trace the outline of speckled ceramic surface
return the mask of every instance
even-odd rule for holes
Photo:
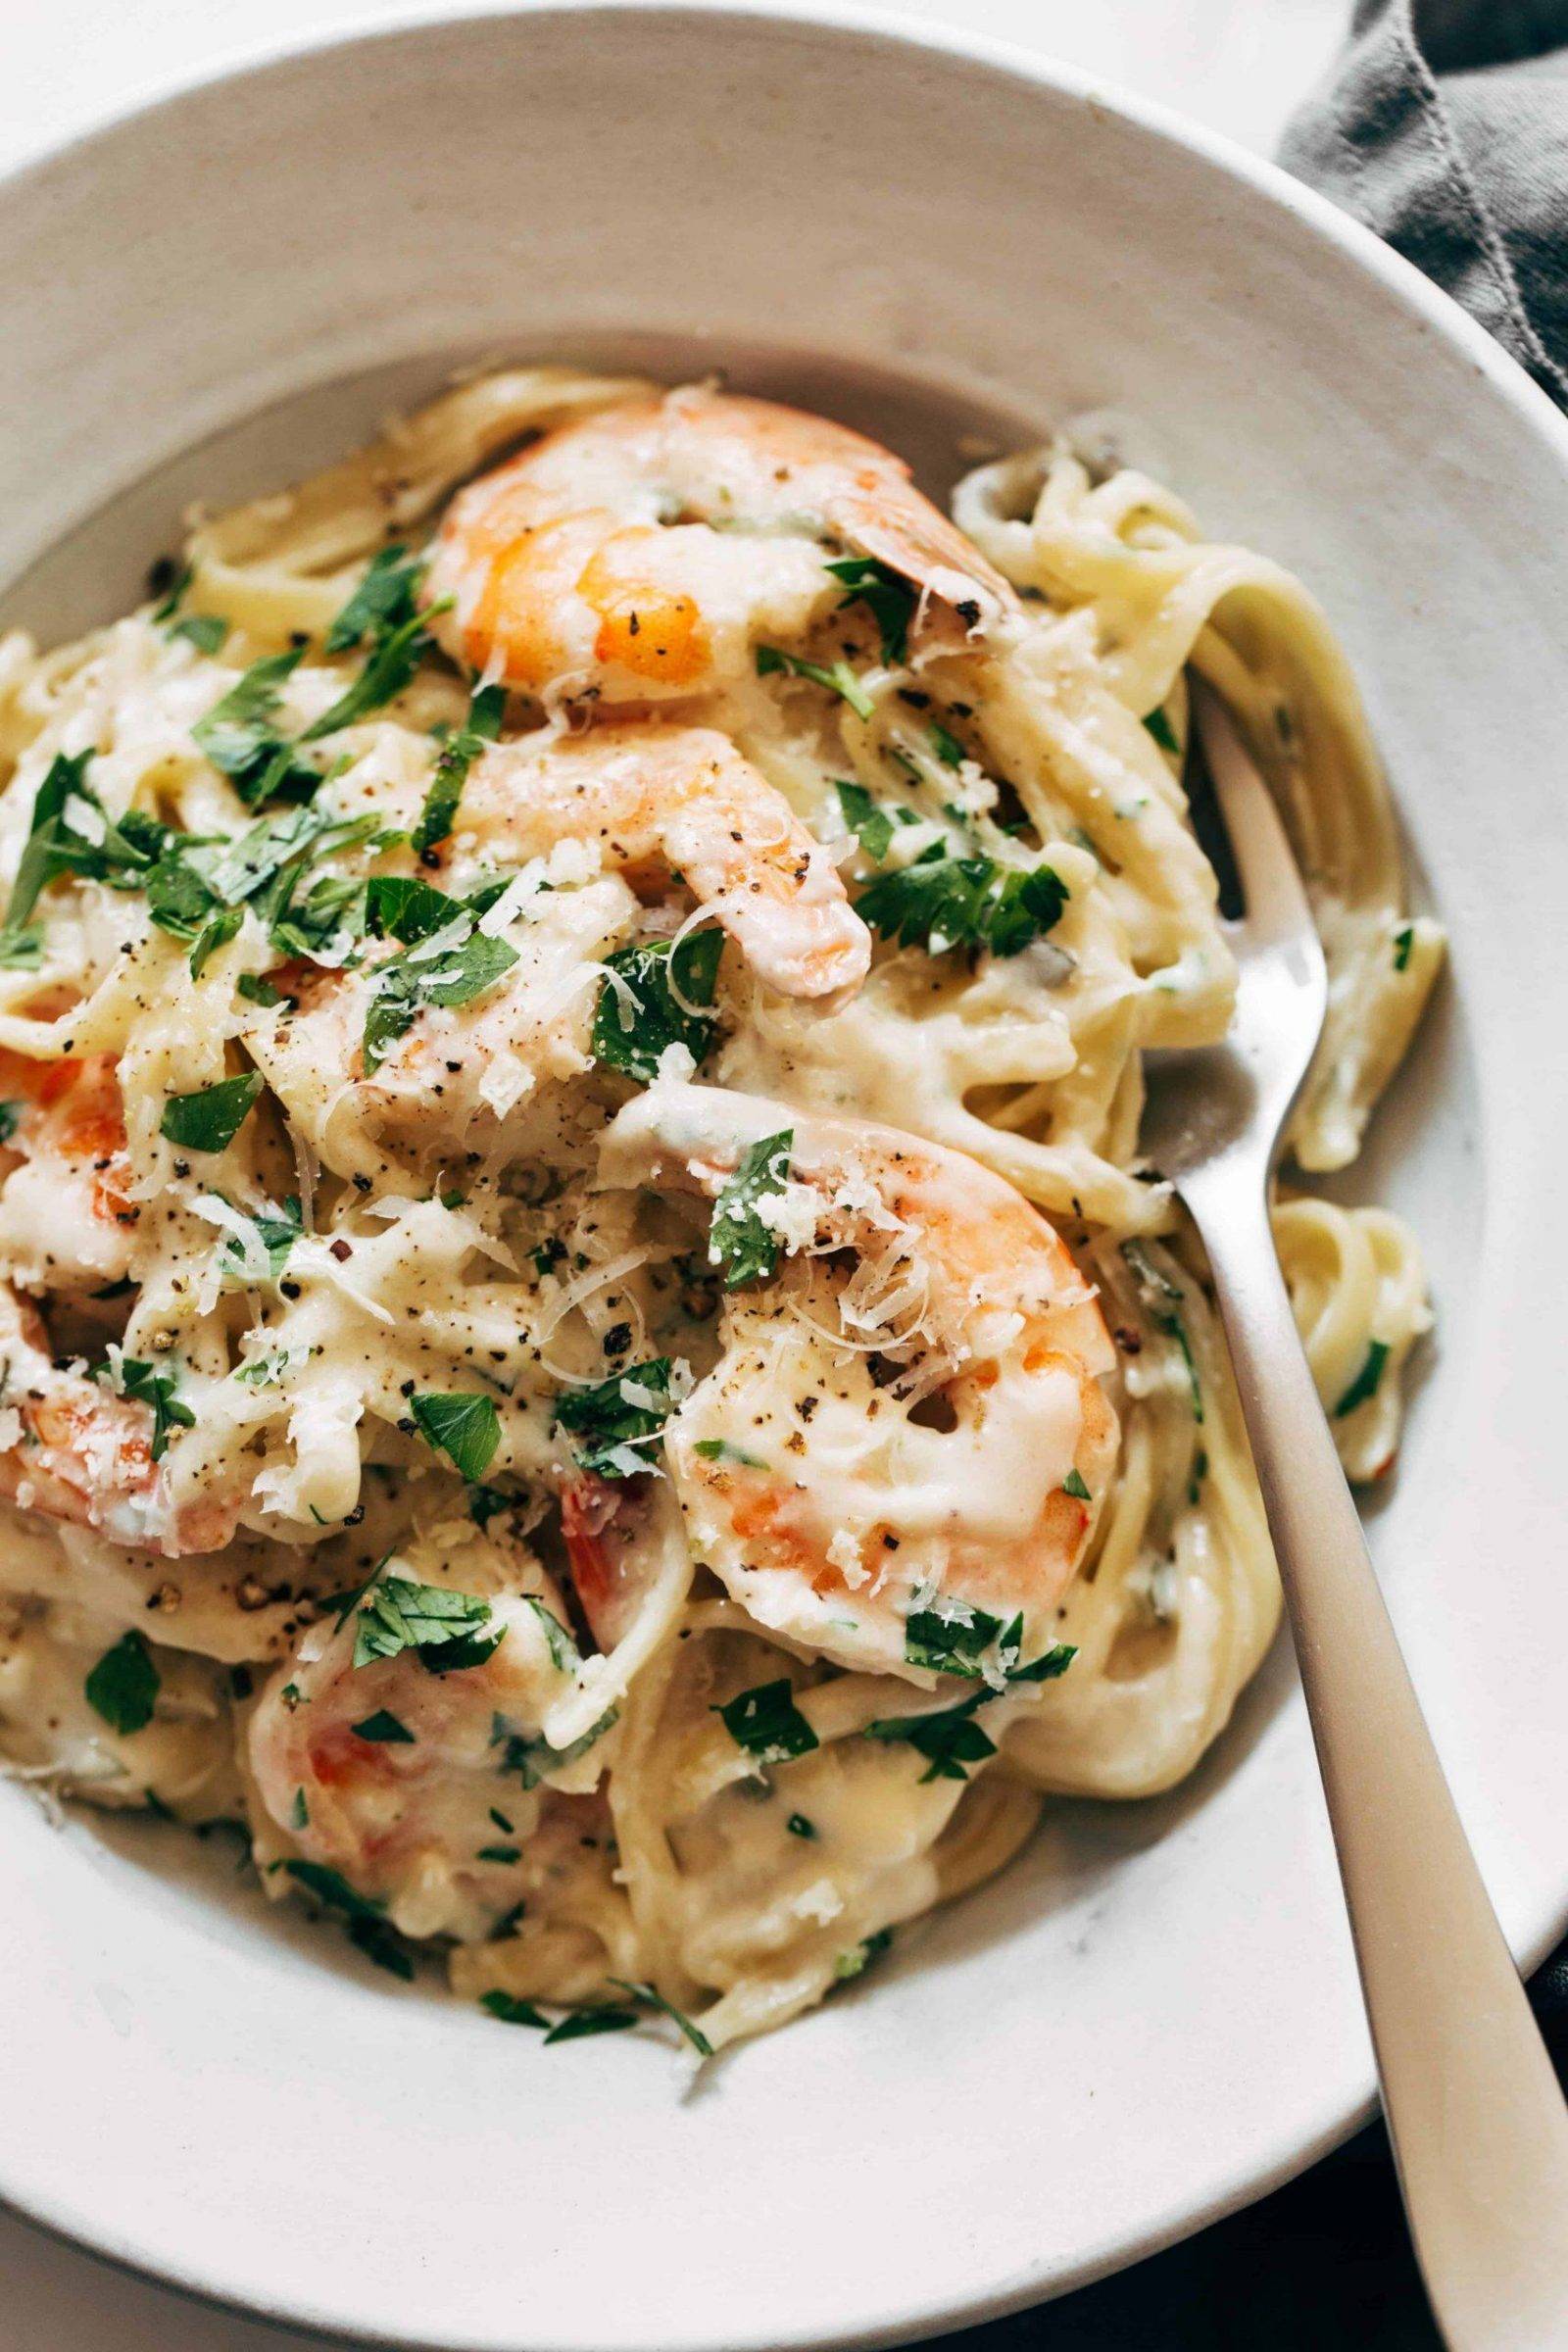
[[[137,115],[0,188],[0,579],[45,634],[80,625],[129,598],[186,497],[235,493],[303,470],[460,361],[548,351],[701,369],[818,402],[904,444],[941,489],[962,431],[1019,434],[1070,409],[1110,405],[1144,418],[1165,471],[1217,531],[1243,534],[1300,571],[1326,601],[1361,671],[1426,888],[1453,930],[1453,976],[1355,1181],[1412,1213],[1429,1245],[1441,1320],[1396,1487],[1375,1511],[1371,1540],[1436,1734],[1516,1950],[1543,1950],[1567,1908],[1564,1503],[1558,1351],[1568,1294],[1557,1217],[1567,986],[1555,949],[1568,871],[1561,715],[1568,703],[1568,428],[1480,336],[1397,263],[1286,180],[1159,116],[994,54],[924,47],[848,23],[644,9],[545,11],[417,27],[268,65]],[[336,1964],[331,1944],[183,1861],[156,1828],[51,1827],[23,1791],[0,1789],[0,2079],[8,2085],[0,2189],[24,2210],[122,2259],[280,2317],[451,2352],[729,2352],[897,2339],[1030,2300],[1148,2249],[1298,2166],[1362,2109],[1372,2075],[1306,1735],[1285,1655],[1276,1654],[1198,1780],[1169,1799],[1125,1810],[1062,1805],[1009,1876],[909,1936],[876,1982],[712,2069],[693,2092],[658,2046],[612,2039],[551,2051],[479,2016]]]

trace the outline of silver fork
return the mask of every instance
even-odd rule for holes
[[[1449,2352],[1561,2352],[1568,2343],[1568,2111],[1472,1856],[1405,1668],[1299,1342],[1270,1231],[1267,1197],[1284,1126],[1322,1030],[1327,1002],[1325,963],[1302,885],[1273,802],[1217,696],[1195,686],[1194,713],[1245,895],[1246,918],[1228,927],[1241,969],[1236,1017],[1225,1045],[1154,1057],[1142,1147],[1182,1195],[1206,1248],[1280,1570],[1332,1828],[1407,2219],[1429,2295]]]

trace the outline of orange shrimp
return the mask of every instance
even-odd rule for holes
[[[434,631],[454,657],[514,687],[538,693],[554,688],[612,705],[693,695],[750,671],[757,643],[797,640],[844,600],[844,584],[825,568],[828,559],[862,554],[898,573],[922,593],[918,634],[951,642],[1019,609],[1014,591],[970,542],[913,487],[906,466],[876,443],[821,417],[757,399],[690,387],[650,402],[640,398],[563,427],[461,493],[444,516],[425,583]]]
[[[939,1655],[995,1661],[1004,1627],[1030,1657],[1050,1645],[1056,1605],[1079,1567],[1114,1466],[1119,1428],[1102,1384],[1115,1358],[1094,1292],[1054,1228],[1011,1186],[965,1155],[864,1121],[796,1114],[780,1103],[662,1082],[619,1112],[601,1149],[602,1182],[682,1188],[713,1200],[756,1145],[780,1138],[775,1175],[746,1212],[777,1240],[778,1271],[726,1297],[721,1358],[665,1425],[665,1454],[695,1550],[759,1622],[851,1666],[927,1679]]]
[[[115,1057],[107,1054],[46,1062],[0,1051],[0,1097],[13,1106],[12,1163],[0,1186],[0,1251],[8,1265],[33,1287],[66,1290],[122,1279],[128,1270],[138,1216]]]

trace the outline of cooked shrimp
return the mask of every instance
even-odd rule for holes
[[[795,1257],[774,1279],[727,1298],[721,1358],[665,1426],[665,1453],[695,1550],[760,1623],[846,1664],[927,1680],[933,1659],[995,1676],[1050,1646],[1055,1607],[1079,1565],[1114,1465],[1119,1430],[1101,1383],[1115,1359],[1094,1293],[1052,1226],[1006,1183],[964,1155],[866,1122],[795,1114],[777,1103],[663,1082],[626,1105],[606,1133],[600,1174],[609,1185],[674,1185],[715,1200],[755,1145],[788,1134],[788,1176],[745,1212]]]
[[[138,1211],[133,1200],[122,1104],[113,1055],[46,1062],[0,1051],[0,1098],[8,1102],[13,1120],[9,1152],[17,1156],[0,1186],[0,1255],[18,1278],[39,1289],[92,1288],[123,1278],[127,1271]]]
[[[0,1494],[24,1510],[93,1528],[118,1543],[162,1552],[169,1557],[220,1549],[233,1538],[239,1505],[207,1496],[179,1506],[172,1504],[162,1470],[152,1457],[153,1413],[146,1404],[118,1396],[79,1373],[58,1369],[49,1351],[48,1333],[38,1310],[7,1283],[0,1285],[0,1424],[14,1412],[21,1427],[0,1456]]]
[[[424,1569],[394,1557],[338,1623],[323,1619],[268,1687],[248,1726],[249,1765],[261,1802],[306,1859],[337,1872],[408,1934],[482,1937],[518,1899],[528,1868],[524,1854],[540,1812],[543,1783],[582,1793],[593,1787],[602,1765],[597,1738],[552,1748],[544,1733],[552,1708],[576,1690],[578,1656],[559,1596],[521,1546],[460,1539],[456,1554]],[[455,1643],[404,1648],[355,1664],[362,1621],[378,1589],[428,1593],[434,1576],[453,1601],[467,1601],[471,1626]]]
[[[795,641],[844,600],[844,586],[824,565],[847,553],[872,557],[923,591],[923,632],[956,644],[966,631],[1018,609],[1015,592],[962,534],[913,488],[906,466],[875,443],[827,420],[764,401],[691,387],[652,402],[637,400],[564,427],[470,486],[447,510],[426,582],[435,631],[454,657],[513,686],[539,692],[554,687],[615,704],[696,694],[749,670],[758,642]]]
[[[465,795],[461,823],[483,848],[516,858],[547,853],[564,840],[597,844],[603,859],[634,882],[678,871],[696,900],[731,936],[760,979],[784,995],[817,997],[858,985],[869,967],[870,933],[850,906],[835,863],[772,785],[714,729],[637,725],[603,728],[535,753],[525,743],[496,747],[484,757]]]

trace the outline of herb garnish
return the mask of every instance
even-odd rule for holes
[[[847,662],[840,659],[829,667],[814,663],[770,646],[760,645],[755,648],[755,666],[759,676],[782,672],[809,680],[839,695],[863,721],[874,717],[875,707]]]
[[[793,1687],[787,1678],[747,1690],[725,1705],[714,1707],[734,1740],[760,1764],[782,1762],[815,1749],[820,1743],[810,1724],[795,1704]]]
[[[94,1368],[93,1379],[108,1382],[124,1397],[149,1404],[153,1413],[153,1430],[150,1446],[151,1459],[157,1463],[168,1450],[170,1429],[194,1427],[196,1417],[191,1408],[177,1399],[175,1376],[146,1361],[122,1356],[117,1365],[106,1362]]]
[[[762,1200],[778,1196],[789,1181],[794,1129],[760,1139],[747,1149],[715,1197],[709,1240],[709,1262],[724,1269],[725,1289],[731,1291],[755,1281],[770,1279],[776,1270],[782,1245],[780,1236],[760,1218],[758,1205]]]
[[[152,1719],[162,1682],[144,1636],[133,1628],[103,1654],[84,1680],[84,1694],[95,1711],[116,1733],[126,1737],[142,1730]]]
[[[400,1936],[384,1917],[384,1904],[360,1894],[337,1871],[305,1859],[289,1858],[281,1865],[286,1873],[323,1904],[344,1916],[350,1940],[371,1962],[406,1982],[414,1981],[414,1962]]]
[[[254,1071],[188,1094],[167,1098],[159,1129],[165,1138],[181,1149],[211,1152],[222,1152],[231,1142],[261,1094],[264,1082],[260,1073]]]
[[[592,1028],[592,1050],[597,1060],[622,1070],[644,1086],[657,1079],[661,1055],[673,1044],[685,1047],[699,1066],[712,1045],[717,1027],[715,1019],[689,1007],[712,1005],[724,933],[714,928],[691,933],[677,943],[650,942],[615,952],[604,959],[607,976],[599,989]]]
[[[472,1393],[449,1394],[425,1393],[410,1398],[410,1411],[430,1446],[447,1453],[463,1478],[473,1483],[481,1480],[500,1444],[500,1426],[497,1408],[491,1397]]]
[[[1062,1492],[1076,1499],[1087,1501],[1091,1500],[1091,1491],[1075,1466],[1070,1468],[1062,1484]]]
[[[665,1997],[650,1983],[638,1983],[612,1976],[608,1981],[640,2004],[657,2010],[671,2020],[685,2038],[701,2057],[710,2059],[713,2054],[712,2045],[695,2023]]]
[[[555,1423],[582,1441],[573,1448],[581,1470],[615,1479],[643,1474],[652,1466],[646,1455],[636,1449],[661,1434],[674,1403],[670,1389],[672,1358],[661,1357],[630,1366],[592,1387],[563,1393],[556,1400]]]
[[[493,1989],[481,1995],[479,2004],[490,2016],[510,2025],[526,2026],[547,2033],[551,2022],[533,2003],[499,1989]]]
[[[368,635],[377,636],[402,625],[415,614],[415,597],[423,565],[407,560],[405,547],[393,544],[376,553],[360,581],[327,629],[323,649],[329,654],[354,649]]]
[[[1158,747],[1170,756],[1180,758],[1181,746],[1163,707],[1157,707],[1144,716],[1142,723]]]
[[[885,858],[895,831],[895,820],[866,788],[853,781],[835,779],[835,786],[845,820],[857,837],[869,858],[879,864]]]
[[[438,1674],[484,1662],[504,1638],[506,1627],[488,1634],[493,1612],[487,1599],[393,1575],[383,1575],[349,1602],[358,1614],[353,1659],[354,1669],[413,1648],[428,1671]]]
[[[917,593],[908,581],[887,564],[874,558],[851,557],[827,563],[826,569],[849,589],[842,606],[864,602],[879,629],[881,661],[890,667],[903,662],[906,656],[908,631],[918,601]]]
[[[270,799],[309,800],[321,781],[318,770],[296,760],[293,744],[278,735],[270,723],[280,705],[281,689],[301,662],[302,647],[259,660],[248,667],[233,686],[191,729],[192,737],[214,766],[230,779],[241,798],[254,807]]]
[[[377,1069],[391,1045],[409,1030],[421,1006],[461,1006],[480,995],[518,960],[517,951],[502,939],[477,929],[477,918],[493,901],[488,892],[467,903],[454,902],[422,883],[404,881],[395,896],[385,886],[396,878],[382,878],[369,889],[372,923],[377,919],[413,944],[374,970],[376,994],[368,1009],[364,1030],[363,1054],[367,1075]]]
[[[1408,967],[1413,942],[1413,924],[1406,923],[1395,932],[1393,942],[1393,957],[1395,970],[1401,973]]]
[[[934,956],[957,947],[982,948],[1001,957],[1012,957],[1054,927],[1067,904],[1068,890],[1051,866],[1004,867],[987,856],[953,857],[937,843],[909,865],[877,875],[854,901],[858,913],[883,936],[905,946],[920,946]]]
[[[607,2005],[590,2005],[570,2011],[545,2034],[545,2046],[597,2034],[626,2030],[637,2025],[636,2013],[630,2010]]]
[[[1376,1394],[1391,1350],[1390,1343],[1374,1340],[1369,1342],[1366,1355],[1359,1372],[1334,1407],[1335,1419],[1346,1417]]]
[[[834,1979],[840,1983],[850,1982],[861,1975],[870,1964],[890,1948],[893,1939],[892,1929],[882,1929],[865,1937],[860,1943],[838,1955],[834,1963]]]
[[[363,1740],[375,1744],[416,1744],[416,1736],[395,1714],[385,1709],[380,1709],[350,1727],[353,1735]]]
[[[443,746],[418,823],[412,836],[412,846],[420,858],[428,860],[435,848],[451,835],[468,771],[487,744],[497,739],[505,710],[506,689],[496,685],[480,688],[473,696],[464,724]]]

